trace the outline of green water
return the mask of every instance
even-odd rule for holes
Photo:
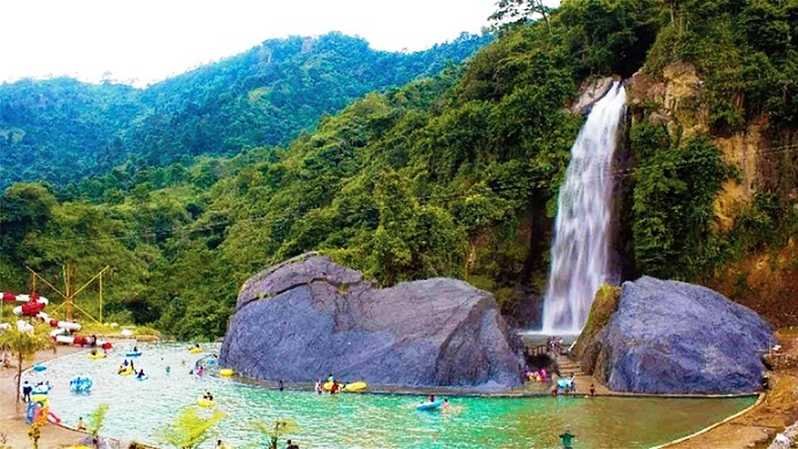
[[[311,392],[274,391],[213,377],[196,378],[188,373],[199,355],[190,355],[184,346],[142,346],[145,355],[136,360],[136,366],[144,368],[150,378],[144,382],[116,375],[116,368],[122,361],[125,348],[118,348],[114,355],[103,361],[90,361],[85,354],[70,355],[48,363],[48,370],[40,376],[48,379],[57,387],[50,393],[51,407],[67,424],[75,424],[80,416],[86,416],[102,402],[110,405],[104,433],[108,436],[159,444],[158,432],[181,407],[194,404],[203,391],[210,390],[227,416],[218,429],[218,435],[235,447],[252,447],[259,440],[249,425],[253,419],[293,418],[300,425],[300,433],[292,436],[303,448],[348,449],[481,449],[485,448],[522,449],[557,448],[559,435],[568,425],[577,437],[576,448],[593,449],[614,448],[629,449],[650,447],[696,431],[751,404],[754,399],[723,399],[535,398],[486,398],[452,397],[452,412],[416,412],[415,407],[421,397],[390,395],[317,395]],[[77,375],[90,375],[96,384],[90,396],[77,396],[69,392],[68,380]],[[171,367],[171,374],[166,374],[166,365]]]

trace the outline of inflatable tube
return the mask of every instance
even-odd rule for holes
[[[128,376],[134,374],[134,370],[128,367],[118,372],[119,375],[124,376]]]
[[[47,418],[49,422],[56,425],[60,425],[61,421],[61,420],[57,415],[50,411],[51,412],[48,412]]]
[[[49,325],[52,327],[61,329],[69,331],[77,331],[81,329],[81,325],[75,322],[53,320],[49,320]]]
[[[223,377],[230,377],[234,375],[234,370],[227,368],[223,369],[222,368],[219,372],[219,375]]]
[[[202,353],[204,351],[200,348],[194,347],[189,349],[189,353],[196,354]]]
[[[90,353],[89,352],[88,358],[91,360],[99,360],[104,359],[107,357],[105,353],[99,351],[94,354]]]
[[[444,400],[440,399],[433,402],[427,402],[420,404],[416,406],[416,410],[423,411],[432,411],[437,410],[443,405],[443,401]]]
[[[142,352],[136,352],[130,351],[132,352],[127,352],[125,355],[128,357],[138,357],[142,355]]]
[[[57,343],[65,344],[69,345],[74,344],[75,340],[75,338],[71,336],[65,335],[60,335],[55,337]]]
[[[48,395],[45,393],[35,393],[31,395],[31,402],[38,403],[44,405],[46,405],[48,401]]]
[[[29,401],[27,405],[25,419],[27,424],[32,424],[37,413],[38,409],[40,406],[39,404],[33,401]]]
[[[70,380],[69,384],[70,386],[70,390],[74,393],[81,394],[85,394],[90,393],[93,385],[93,381],[88,377],[82,376],[78,376]]]
[[[204,408],[208,408],[213,406],[214,405],[214,401],[209,400],[205,398],[199,398],[197,401],[197,405]]]
[[[368,386],[366,382],[362,381],[358,381],[345,385],[342,390],[343,392],[354,393],[361,393],[367,390]]]
[[[37,365],[33,365],[32,370],[36,372],[42,372],[47,370],[47,367],[43,365],[39,364],[35,364]]]

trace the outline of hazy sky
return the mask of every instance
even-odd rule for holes
[[[248,49],[269,38],[291,35],[317,35],[334,30],[365,37],[374,48],[387,50],[424,49],[435,43],[453,39],[462,31],[479,32],[495,8],[495,0],[218,0],[0,0],[0,82],[27,77],[45,77],[57,75],[70,75],[86,81],[98,81],[107,70],[113,79],[142,85]]]

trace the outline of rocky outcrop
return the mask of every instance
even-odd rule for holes
[[[765,368],[761,356],[774,342],[772,332],[768,324],[752,311],[707,288],[685,283],[644,277],[635,282],[624,282],[616,311],[604,327],[589,341],[584,343],[581,361],[582,368],[615,391],[643,393],[718,394],[758,391]]]
[[[795,447],[795,444],[798,443],[798,421],[792,425],[787,427],[784,431],[776,435],[772,443],[768,447],[768,449],[789,449]]]
[[[595,103],[603,97],[611,88],[614,81],[618,81],[619,77],[604,77],[586,80],[579,89],[580,94],[576,101],[570,106],[569,110],[574,114],[587,115],[590,111]]]
[[[364,279],[361,273],[336,264],[326,257],[310,254],[287,262],[253,276],[243,286],[221,350],[221,363],[246,376],[261,379],[309,382],[332,373],[344,380],[364,380],[372,384],[410,386],[454,386],[487,389],[506,389],[520,384],[521,366],[504,321],[491,295],[459,280],[440,278],[398,284],[392,288],[379,289]]]

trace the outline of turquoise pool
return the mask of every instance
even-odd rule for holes
[[[259,440],[249,425],[253,419],[293,418],[301,429],[294,437],[302,448],[339,449],[538,449],[559,447],[557,437],[568,425],[578,438],[576,448],[591,449],[630,449],[650,447],[693,432],[751,405],[752,398],[732,399],[526,398],[450,398],[453,410],[448,414],[416,412],[415,407],[421,397],[392,395],[317,395],[311,392],[275,391],[214,377],[197,378],[188,372],[201,356],[189,354],[184,345],[142,345],[143,355],[135,361],[150,377],[142,383],[130,377],[117,376],[116,370],[129,347],[119,347],[109,358],[99,361],[89,360],[86,353],[72,354],[47,363],[48,370],[41,375],[56,386],[50,394],[51,407],[67,424],[74,425],[80,416],[86,416],[102,402],[110,405],[104,435],[158,444],[158,431],[183,407],[196,404],[197,399],[206,389],[212,392],[226,417],[217,430],[218,436],[237,448],[252,447]],[[68,381],[76,375],[89,375],[96,385],[89,396],[78,396],[69,392]],[[205,447],[212,447],[210,440]]]

